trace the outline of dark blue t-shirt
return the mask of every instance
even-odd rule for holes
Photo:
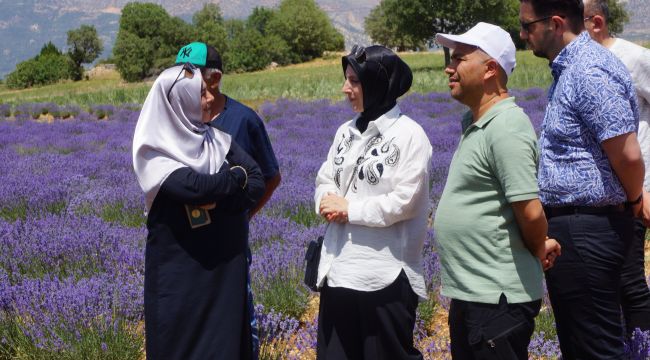
[[[258,164],[266,181],[272,178],[279,172],[279,166],[273,150],[263,122],[255,111],[237,101],[226,96],[226,100],[224,108],[222,112],[212,120],[212,124],[224,131],[232,136],[234,141],[248,153]]]

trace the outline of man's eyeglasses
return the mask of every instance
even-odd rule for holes
[[[167,96],[168,102],[171,102],[169,97],[172,89],[174,86],[178,81],[183,73],[186,71],[190,72],[193,77],[195,69],[197,69],[194,65],[188,62],[187,62],[182,66],[181,70],[167,92]]]
[[[588,21],[594,18],[596,15],[590,15],[592,16],[588,16],[583,19],[584,22]]]
[[[526,22],[520,21],[520,25],[522,30],[526,32],[528,32],[530,31],[530,27],[531,25],[539,22],[548,20],[555,16],[559,16],[558,15],[550,15],[545,17],[528,22]],[[564,16],[560,15],[559,14],[560,17],[564,18]]]

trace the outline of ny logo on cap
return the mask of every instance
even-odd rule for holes
[[[185,46],[181,51],[181,57],[187,58],[188,57],[189,57],[192,51],[192,47],[190,46]]]

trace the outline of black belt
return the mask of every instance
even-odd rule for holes
[[[627,214],[632,215],[631,207],[627,206],[623,203],[618,205],[612,205],[596,207],[588,206],[570,206],[556,207],[544,206],[544,211],[547,219],[553,217],[580,214],[602,215],[623,214]]]

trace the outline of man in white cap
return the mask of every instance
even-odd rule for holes
[[[538,157],[536,135],[528,117],[507,92],[507,81],[515,66],[515,47],[509,34],[497,25],[479,23],[463,35],[436,34],[437,42],[453,50],[450,63],[445,70],[448,76],[451,96],[470,108],[462,120],[462,135],[449,169],[448,179],[437,209],[434,225],[441,263],[442,294],[452,299],[449,314],[452,359],[528,359],[528,343],[534,329],[534,318],[539,312],[543,292],[541,272],[551,266],[561,250],[556,240],[547,238],[547,224],[538,194],[536,171]]]

